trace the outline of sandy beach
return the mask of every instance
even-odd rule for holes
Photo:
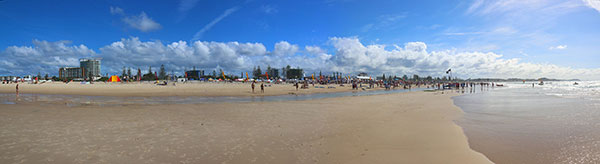
[[[40,104],[35,102],[11,104],[0,104],[0,158],[0,163],[491,163],[485,156],[470,149],[462,129],[452,122],[462,116],[461,110],[452,104],[451,97],[455,94],[445,94],[426,92],[411,92],[405,93],[369,96],[344,97],[302,101],[235,103],[158,105],[127,105],[111,107],[93,106],[83,106],[69,107],[58,104]]]
[[[19,83],[19,93],[47,94],[79,95],[96,96],[266,96],[292,94],[305,94],[318,93],[343,92],[352,91],[351,86],[347,84],[344,86],[334,84],[326,85],[309,85],[309,89],[298,89],[292,84],[270,84],[266,83],[265,92],[261,94],[260,87],[260,83],[256,83],[254,94],[251,88],[251,83],[200,82],[192,83],[171,83],[166,86],[155,85],[151,82],[112,83],[98,82],[91,84],[82,84],[75,82],[67,84],[60,82],[53,82],[41,84],[33,84]],[[0,93],[15,93],[15,84],[0,85]]]

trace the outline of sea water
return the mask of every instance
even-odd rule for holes
[[[465,113],[464,117],[456,122],[464,129],[470,144],[473,149],[482,153],[496,163],[600,163],[600,81],[577,81],[578,85],[574,85],[575,81],[561,81],[559,82],[546,82],[542,85],[538,85],[538,82],[526,82],[504,83],[505,87],[496,87],[488,91],[454,97],[454,101]]]

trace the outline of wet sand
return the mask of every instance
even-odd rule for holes
[[[234,103],[158,105],[127,105],[111,107],[89,106],[41,105],[34,102],[21,104],[0,104],[0,163],[491,163],[485,156],[470,149],[462,129],[452,122],[462,116],[462,111],[452,104],[451,96],[456,94],[443,94],[427,92],[411,92],[407,93],[381,95],[332,98],[302,101]]]
[[[51,94],[74,95],[99,96],[270,96],[275,95],[298,94],[326,93],[333,92],[343,92],[352,91],[351,85],[340,86],[335,84],[327,85],[314,85],[321,88],[316,88],[309,84],[309,89],[298,89],[292,84],[270,84],[266,83],[265,92],[261,94],[260,83],[256,83],[254,93],[252,92],[251,83],[202,82],[178,83],[174,84],[170,83],[166,86],[155,85],[151,82],[109,83],[101,82],[97,82],[93,84],[82,84],[75,82],[67,84],[60,82],[53,82],[41,84],[33,84],[19,83],[19,92],[27,94]],[[16,84],[5,84],[0,86],[0,93],[15,93],[15,88]],[[383,88],[376,88],[379,90]]]
[[[472,148],[477,151],[484,153],[493,162],[501,164],[530,164],[569,163],[600,163],[600,118],[600,101],[575,98],[564,98],[556,96],[545,95],[543,90],[536,88],[520,88],[516,89],[495,90],[485,93],[459,96],[453,98],[456,104],[466,112],[464,117],[456,122],[464,128]]]

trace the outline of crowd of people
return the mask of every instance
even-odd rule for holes
[[[311,86],[317,88],[324,88],[320,86],[315,87],[315,85],[338,85],[342,87],[346,85],[351,85],[352,90],[364,90],[371,89],[382,88],[386,90],[397,89],[412,89],[413,87],[422,88],[428,88],[440,90],[449,89],[458,89],[473,88],[480,85],[482,89],[488,87],[495,87],[496,85],[492,82],[465,82],[437,81],[411,81],[398,79],[390,80],[377,80],[369,79],[347,78],[341,79],[313,79],[297,80],[283,81],[283,83],[292,83],[296,90],[303,89],[307,89]],[[265,81],[260,81],[261,92],[259,93],[264,93]],[[254,89],[257,84],[257,81],[252,81],[251,88],[253,93],[255,93]],[[330,86],[327,88],[335,88]]]

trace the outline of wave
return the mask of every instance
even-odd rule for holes
[[[527,88],[532,88],[532,83],[536,84],[533,88],[539,90],[539,92],[543,94],[562,97],[569,98],[581,98],[595,100],[600,100],[600,81],[559,81],[545,82],[544,85],[539,85],[537,81],[528,81],[524,83],[522,82],[512,82],[506,83],[506,89]]]

